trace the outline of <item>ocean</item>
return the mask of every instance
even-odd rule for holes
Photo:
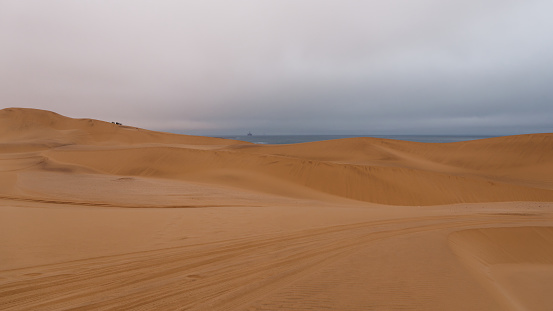
[[[465,141],[489,138],[497,136],[469,135],[375,135],[371,136],[361,135],[255,135],[249,136],[246,135],[242,136],[218,136],[216,137],[245,141],[258,144],[291,144],[338,139],[346,138],[361,137],[371,137],[400,140],[429,143],[444,143]]]

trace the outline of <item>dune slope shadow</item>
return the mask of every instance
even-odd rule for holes
[[[481,280],[488,289],[511,310],[551,310],[553,303],[553,297],[550,293],[553,286],[553,227],[496,227],[465,230],[452,233],[449,237],[450,246],[477,278]]]

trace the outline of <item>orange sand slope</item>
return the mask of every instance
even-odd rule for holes
[[[68,118],[48,111],[13,108],[0,110],[0,310],[459,310],[553,310],[553,268],[553,134],[523,135],[449,144],[428,144],[370,138],[358,138],[290,145],[256,145],[239,141],[162,133],[95,120]]]
[[[126,177],[151,177],[198,183],[207,187],[232,186],[241,190],[263,192],[285,197],[345,199],[394,205],[430,205],[472,202],[532,201],[553,201],[553,134],[524,135],[446,144],[417,143],[373,138],[357,138],[289,145],[273,146],[255,145],[238,141],[162,133],[87,119],[72,119],[47,111],[11,108],[0,111],[0,174],[5,175],[0,186],[0,194],[11,197],[28,198],[27,193],[32,192],[32,198],[54,199],[49,187],[37,187],[37,178],[60,180],[52,174],[79,175],[84,180],[90,179],[90,174]],[[74,201],[91,201],[77,192],[56,198]],[[110,178],[107,182],[113,184],[121,180]],[[99,194],[96,199],[100,204],[103,198]]]

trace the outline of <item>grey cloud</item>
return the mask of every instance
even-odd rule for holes
[[[553,9],[553,3],[545,0],[515,1],[479,1],[397,0],[380,2],[370,1],[189,1],[52,1],[3,1],[0,5],[0,38],[4,44],[0,48],[0,101],[3,106],[33,107],[52,110],[71,116],[113,120],[148,128],[211,134],[238,133],[247,129],[267,133],[348,133],[352,134],[457,133],[507,134],[553,130],[548,120],[553,118],[553,91],[549,85],[553,74],[553,22],[548,15]]]

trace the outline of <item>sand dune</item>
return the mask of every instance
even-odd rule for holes
[[[369,138],[359,138],[281,146],[260,146],[221,139],[169,134],[119,126],[101,121],[81,119],[77,120],[61,116],[54,113],[35,110],[5,109],[1,114],[3,129],[4,153],[41,151],[33,168],[50,171],[85,172],[114,175],[165,178],[188,181],[199,181],[212,184],[237,186],[246,189],[301,188],[308,192],[318,191],[324,194],[368,202],[399,205],[429,205],[471,202],[531,201],[552,201],[553,195],[553,134],[524,135],[450,144],[428,144]],[[26,155],[16,166],[30,162]],[[34,142],[26,145],[29,150],[21,149],[24,142]]]
[[[146,143],[167,144],[216,145],[230,145],[244,142],[223,139],[174,134],[151,131],[129,126],[120,125],[92,119],[75,119],[66,117],[53,112],[35,109],[7,108],[0,111],[0,138],[2,142],[19,143],[33,143],[45,146],[55,146],[81,144],[90,145],[148,144]]]
[[[7,310],[109,309],[212,310],[388,310],[400,309],[433,310],[550,310],[553,303],[548,294],[553,288],[553,213],[553,134],[522,135],[444,144],[431,144],[372,138],[356,138],[289,145],[257,145],[233,140],[162,133],[90,119],[75,119],[36,109],[8,108],[0,111],[0,307]]]

